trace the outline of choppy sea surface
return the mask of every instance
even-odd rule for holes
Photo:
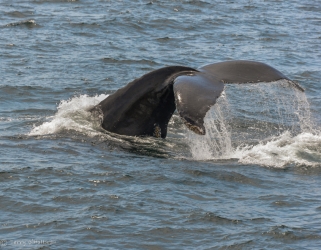
[[[33,0],[0,0],[0,248],[7,249],[320,249],[321,243],[321,7],[319,1],[305,0],[276,1],[271,0],[211,1],[163,0],[147,1]],[[238,59],[253,60],[267,63],[299,83],[306,91],[302,93],[284,81],[269,83],[241,85],[227,85],[217,104],[208,112],[205,120],[207,136],[198,136],[187,130],[176,114],[171,119],[167,139],[142,138],[113,135],[102,130],[98,120],[93,119],[87,110],[127,83],[148,72],[165,66],[180,65],[196,68],[210,63]]]

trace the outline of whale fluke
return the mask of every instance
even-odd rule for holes
[[[264,63],[254,61],[238,60],[235,61],[229,61],[216,63],[207,65],[200,68],[199,70],[208,73],[206,74],[211,74],[216,77],[224,83],[239,83],[237,84],[248,83],[271,82],[281,80],[283,79],[288,80],[291,85],[304,93],[304,90],[298,83],[291,80],[282,73],[274,68]]]
[[[240,60],[235,61],[229,61],[216,63],[207,65],[200,68],[199,70],[215,76],[218,79],[226,83],[250,83],[267,82],[271,82],[276,81],[281,79],[285,79],[290,80],[279,71],[272,67],[266,64],[260,62]]]
[[[165,138],[167,134],[167,125],[176,108],[178,113],[187,127],[191,130],[198,134],[205,135],[204,118],[210,107],[214,105],[224,89],[224,83],[237,83],[239,84],[248,83],[271,82],[283,79],[287,80],[300,91],[305,91],[298,83],[293,82],[279,71],[268,65],[260,62],[248,61],[238,60],[240,61],[230,61],[211,64],[195,69],[189,67],[179,66],[174,66],[166,67],[150,72],[135,80],[110,95],[91,110],[94,113],[102,114],[102,126],[105,130],[122,135],[137,136],[151,136]]]

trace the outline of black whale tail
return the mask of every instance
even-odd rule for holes
[[[172,66],[159,69],[151,72],[131,82],[108,97],[91,110],[100,110],[103,116],[102,127],[108,131],[119,134],[133,136],[152,136],[165,138],[167,134],[167,126],[170,119],[176,108],[173,90],[173,82],[176,77],[181,74],[189,74],[197,70],[188,67],[176,66]]]
[[[134,136],[152,136],[165,138],[167,134],[167,125],[173,113],[176,109],[187,127],[191,130],[198,134],[205,135],[204,118],[210,107],[214,105],[224,89],[224,83],[236,83],[240,84],[247,83],[271,82],[283,79],[287,80],[300,91],[305,91],[300,85],[292,81],[280,72],[272,67],[264,63],[249,61],[228,61],[219,63],[212,64],[196,69],[180,66],[174,66],[162,68],[151,72],[135,80],[108,97],[95,107],[93,110],[101,109],[103,116],[102,127],[108,131],[119,134]]]

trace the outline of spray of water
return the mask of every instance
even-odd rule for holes
[[[222,96],[218,100],[217,104],[214,105],[207,114],[204,121],[206,129],[206,136],[201,136],[197,135],[190,131],[186,131],[186,138],[188,142],[193,159],[198,160],[208,160],[238,158],[240,163],[255,164],[277,167],[283,167],[289,164],[321,165],[321,138],[312,121],[309,104],[305,94],[299,91],[288,81],[283,80],[272,83],[251,84],[243,85],[227,85]]]
[[[189,130],[186,130],[187,139],[191,148],[191,152],[194,159],[199,160],[206,160],[216,158],[222,158],[229,157],[229,155],[232,151],[231,136],[231,129],[228,122],[226,120],[228,117],[229,109],[229,105],[226,97],[225,92],[223,92],[216,105],[215,104],[206,115],[204,120],[205,124],[206,132],[205,136],[198,135]]]
[[[98,96],[92,97],[85,95],[78,96],[66,101],[61,101],[57,108],[57,112],[54,116],[46,118],[50,121],[45,122],[38,126],[34,126],[34,127],[29,134],[31,136],[55,134],[65,130],[70,130],[79,132],[85,134],[89,136],[94,136],[101,133],[101,129],[99,117],[94,117],[88,110],[94,106],[107,97],[108,96],[103,94]]]

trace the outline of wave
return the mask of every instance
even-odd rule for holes
[[[129,64],[140,64],[152,66],[157,65],[157,63],[155,61],[151,60],[141,59],[137,60],[129,59],[118,59],[109,57],[105,57],[101,59],[104,63],[112,63]]]
[[[26,16],[26,14],[19,11],[10,11],[6,13],[6,15],[16,18],[25,18]],[[29,16],[31,13],[28,13]]]
[[[36,20],[30,19],[28,20],[26,20],[18,22],[9,23],[4,26],[8,27],[17,26],[21,26],[23,25],[29,28],[34,28],[32,27],[40,26],[34,21]]]

